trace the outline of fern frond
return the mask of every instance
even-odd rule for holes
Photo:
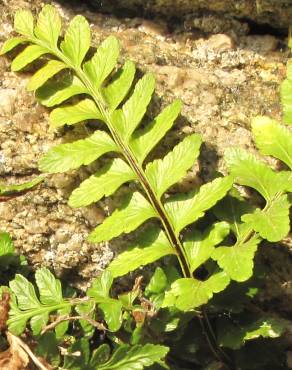
[[[198,135],[192,135],[186,138],[164,157],[144,165],[145,158],[172,126],[181,109],[181,104],[178,100],[167,106],[151,123],[143,122],[143,128],[139,128],[152,97],[155,86],[155,80],[153,74],[147,73],[133,86],[135,67],[133,63],[127,60],[121,68],[117,67],[120,49],[118,41],[113,35],[102,42],[91,59],[86,58],[90,45],[90,28],[84,17],[78,16],[71,21],[63,39],[60,43],[61,21],[55,8],[46,4],[38,17],[37,24],[34,28],[31,13],[20,11],[15,15],[15,28],[24,38],[5,45],[2,52],[7,52],[24,40],[36,49],[35,56],[24,54],[13,64],[19,69],[43,55],[52,56],[41,69],[33,76],[29,85],[30,90],[36,89],[36,96],[40,103],[48,107],[58,106],[52,112],[50,116],[51,125],[55,128],[65,125],[72,125],[85,120],[100,120],[107,126],[108,132],[96,131],[91,137],[71,143],[59,145],[48,152],[40,161],[40,170],[52,173],[60,172],[77,168],[82,165],[86,165],[108,152],[118,153],[118,157],[109,161],[72,193],[68,204],[77,207],[90,204],[112,194],[124,183],[134,181],[139,187],[120,207],[90,234],[89,240],[96,242],[109,240],[123,233],[129,233],[151,218],[160,220],[161,233],[159,238],[144,246],[137,243],[136,248],[132,248],[120,256],[117,264],[129,258],[125,273],[168,254],[177,255],[184,276],[190,277],[194,256],[186,251],[181,239],[181,231],[187,226],[203,216],[206,211],[224,197],[233,184],[230,177],[217,179],[191,194],[166,200],[163,196],[170,187],[182,179],[193,165],[199,154],[201,140]],[[72,97],[87,95],[73,104],[60,105]],[[139,265],[137,258],[141,251]],[[156,245],[157,252],[153,253]]]

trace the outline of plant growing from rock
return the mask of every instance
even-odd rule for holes
[[[171,128],[180,112],[181,102],[175,101],[168,106],[151,122],[146,122],[145,115],[156,86],[153,74],[146,73],[135,85],[135,65],[127,60],[123,66],[118,66],[119,46],[117,39],[111,35],[104,41],[90,59],[90,27],[84,17],[76,16],[70,23],[61,41],[61,20],[54,6],[46,5],[38,16],[36,26],[30,11],[18,11],[15,16],[15,29],[21,36],[10,39],[2,46],[2,55],[22,44],[29,44],[12,61],[12,70],[17,72],[38,59],[45,62],[29,81],[28,89],[35,92],[39,102],[47,107],[56,107],[49,116],[52,128],[76,124],[85,120],[96,120],[102,123],[104,129],[97,129],[87,138],[54,147],[40,160],[39,169],[47,173],[60,173],[88,165],[108,153],[112,154],[106,164],[74,190],[69,199],[71,207],[87,206],[113,194],[124,184],[132,182],[136,185],[124,199],[123,204],[89,234],[88,241],[95,243],[104,242],[133,231],[148,221],[147,226],[135,243],[113,260],[107,270],[88,292],[88,302],[96,303],[103,314],[109,330],[115,332],[121,328],[123,312],[129,302],[109,297],[108,293],[113,279],[171,255],[177,259],[181,272],[172,273],[157,269],[146,293],[156,310],[168,311],[166,322],[176,319],[176,326],[178,312],[200,315],[198,308],[208,302],[214,294],[225,290],[231,281],[244,282],[252,276],[254,255],[261,240],[279,241],[289,233],[289,199],[287,193],[291,191],[291,171],[275,171],[252,155],[240,149],[231,149],[226,152],[225,158],[230,172],[229,176],[219,177],[186,194],[169,195],[168,190],[185,176],[199,155],[201,139],[196,133],[186,137],[163,158],[149,161],[148,155]],[[47,324],[50,312],[57,312],[58,316],[71,313],[72,308],[81,304],[78,300],[63,298],[59,282],[44,268],[35,273],[40,298],[38,298],[31,283],[19,275],[10,284],[14,299],[8,323],[11,330],[21,333],[29,319],[34,334],[38,335]],[[275,156],[292,169],[291,132],[272,120],[258,118],[252,123],[255,142],[262,154]],[[233,182],[256,190],[264,200],[256,207],[242,198],[233,186]],[[219,221],[211,224],[202,231],[196,223],[211,209]],[[267,329],[259,319],[254,329],[260,335],[267,336]],[[116,359],[136,352],[135,346],[126,355],[127,347],[112,355]],[[152,361],[141,362],[141,368],[161,359],[167,353],[163,347],[159,356]],[[64,320],[56,328],[68,328],[68,321]],[[241,333],[242,343],[252,337]],[[141,328],[137,331],[134,342],[141,340],[138,333]],[[115,364],[111,365],[98,369],[117,368]],[[74,97],[78,99],[66,104],[61,104]],[[28,306],[24,296],[30,297]],[[132,301],[127,311],[132,311]]]

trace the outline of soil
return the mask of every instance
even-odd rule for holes
[[[271,34],[256,34],[255,29],[251,34],[249,24],[234,17],[225,22],[217,15],[203,12],[183,22],[172,23],[154,17],[150,20],[137,17],[129,18],[98,13],[83,5],[73,5],[68,2],[54,3],[59,9],[66,22],[76,14],[83,14],[90,22],[95,46],[108,35],[116,35],[122,44],[122,59],[132,59],[142,72],[151,71],[155,73],[157,81],[156,95],[148,112],[149,117],[154,116],[166,104],[176,98],[182,99],[184,105],[182,114],[174,128],[153,155],[153,157],[163,154],[183,136],[193,132],[200,133],[205,143],[200,158],[199,166],[195,166],[184,180],[173,191],[190,189],[195,183],[209,180],[217,170],[226,173],[222,156],[225,149],[231,146],[242,147],[256,153],[251,137],[250,122],[253,116],[266,114],[277,119],[281,119],[281,108],[279,102],[279,85],[285,76],[285,66],[288,56],[285,37]],[[49,176],[42,185],[33,191],[4,203],[0,203],[0,229],[10,232],[20,253],[24,254],[33,267],[48,266],[59,276],[64,276],[76,286],[85,287],[92,278],[100,273],[112,259],[118,247],[125,242],[124,237],[113,243],[93,245],[86,242],[86,235],[112,210],[120,195],[129,189],[123,187],[118,195],[90,207],[72,210],[66,203],[71,191],[100,164],[65,174]],[[33,94],[26,91],[26,84],[36,66],[31,66],[25,72],[16,74],[10,71],[11,54],[9,58],[0,58],[0,180],[9,183],[19,183],[38,175],[37,162],[51,146],[84,136],[84,126],[56,131],[49,130],[48,111],[37,103]],[[288,239],[280,245],[271,247],[263,246],[258,257],[266,266],[268,279],[260,297],[261,304],[266,307],[277,305],[286,318],[291,314],[292,292],[291,245]],[[17,8],[28,8],[36,12],[48,1],[31,0],[1,0],[0,5],[0,43],[12,36],[12,15]]]

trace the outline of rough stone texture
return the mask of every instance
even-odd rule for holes
[[[217,13],[222,17],[233,17],[241,19],[247,19],[251,21],[264,24],[268,24],[275,28],[288,28],[291,23],[292,11],[292,7],[291,0],[146,0],[88,0],[101,11],[117,12],[125,10],[130,11],[134,14],[159,14],[168,17],[185,17],[190,18],[200,11],[209,11]]]
[[[193,132],[200,133],[205,141],[200,159],[200,165],[193,168],[184,180],[171,191],[186,191],[194,185],[212,177],[215,170],[225,172],[222,156],[224,149],[230,146],[240,146],[255,152],[250,135],[250,119],[257,114],[267,114],[278,119],[281,115],[278,90],[280,81],[285,77],[285,65],[288,54],[283,40],[270,35],[249,35],[247,26],[237,20],[224,23],[217,17],[202,14],[196,18],[196,29],[155,20],[151,21],[138,18],[118,18],[91,12],[84,6],[74,7],[68,3],[58,7],[66,22],[75,14],[82,13],[90,21],[95,45],[112,33],[122,42],[122,59],[129,58],[136,62],[141,71],[153,71],[157,79],[156,95],[148,112],[149,119],[174,98],[180,98],[184,104],[182,115],[174,127],[151,157],[162,155],[182,137]],[[68,195],[79,182],[101,165],[102,160],[93,165],[67,174],[50,176],[35,190],[5,203],[0,203],[0,228],[11,233],[19,250],[26,255],[33,266],[48,265],[59,274],[67,274],[69,279],[79,285],[97,274],[112,259],[116,246],[120,246],[127,242],[127,238],[120,239],[112,244],[90,245],[84,240],[91,229],[103,220],[104,216],[111,211],[128,188],[122,188],[114,198],[83,209],[71,209],[67,204]],[[0,58],[0,179],[10,183],[26,181],[37,173],[37,161],[50,147],[58,143],[71,141],[85,135],[85,126],[81,125],[56,132],[49,131],[47,110],[37,104],[32,93],[26,92],[25,85],[35,67],[31,67],[21,74],[10,73],[10,58]],[[285,262],[290,254],[287,243],[273,249],[273,254],[263,254],[262,259],[267,265],[273,287],[270,293],[267,288],[260,297],[263,302],[281,300],[283,289],[287,292],[283,306],[291,307],[291,270],[286,266],[279,270],[278,265],[272,266],[275,260]],[[0,2],[0,43],[8,38],[12,31],[12,13],[16,8],[25,7],[38,11],[42,2],[31,0],[11,0]],[[216,25],[216,34],[205,36]]]

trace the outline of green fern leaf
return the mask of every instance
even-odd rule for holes
[[[14,251],[14,246],[12,240],[10,236],[7,232],[1,232],[0,230],[0,257],[2,257],[6,255],[9,255],[14,254],[15,250]]]
[[[117,39],[113,36],[109,36],[100,46],[90,61],[86,62],[83,67],[84,71],[87,75],[91,82],[94,84],[95,88],[99,89],[101,85],[104,81],[110,74],[113,70],[117,63],[118,58],[119,54],[119,44]]]
[[[182,102],[176,99],[173,103],[168,106],[149,124],[145,128],[135,131],[130,140],[130,146],[139,162],[142,163],[146,157],[150,152],[163,137],[166,133],[172,126],[175,120],[178,116],[181,110]]]
[[[15,31],[21,34],[30,38],[30,37],[34,37],[34,23],[33,16],[31,12],[27,10],[19,10],[15,13],[14,22],[14,27]]]
[[[42,175],[43,176],[39,176],[32,180],[21,184],[5,185],[4,185],[0,183],[0,195],[7,196],[12,195],[23,192],[29,190],[33,188],[39,184],[43,181],[45,177]]]
[[[75,189],[72,193],[69,199],[69,205],[73,207],[79,207],[88,205],[99,200],[105,196],[108,196],[114,193],[120,186],[126,182],[137,179],[136,174],[132,170],[123,160],[119,158],[115,158],[82,183],[79,188]]]
[[[91,287],[87,290],[87,296],[94,298],[98,303],[103,301],[109,297],[110,290],[113,283],[113,277],[111,273],[109,271],[105,270],[101,275],[101,276],[93,280]]]
[[[237,183],[247,186],[251,187],[258,191],[265,199],[267,201],[271,200],[276,193],[280,190],[278,180],[277,174],[268,166],[262,162],[256,159],[253,155],[242,149],[235,149],[231,148],[233,149],[228,149],[225,153],[225,159],[232,175],[235,177]]]
[[[279,171],[281,172],[277,172],[278,177],[280,186],[283,192],[292,192],[292,171]]]
[[[249,224],[252,229],[259,233],[262,238],[266,239],[271,242],[279,241],[285,237],[286,237],[290,229],[290,224],[289,213],[290,203],[288,199],[287,195],[281,195],[276,198],[269,204],[267,204],[266,209],[263,210],[257,209],[251,214],[244,215],[242,218],[243,221]]]
[[[159,229],[152,227],[139,237],[137,243],[132,246],[126,251],[118,255],[110,264],[108,268],[114,278],[119,276],[123,276],[129,272],[133,271],[140,267],[151,263],[167,255],[172,254],[176,254],[174,250],[171,246],[163,231]]]
[[[55,278],[53,274],[46,268],[41,268],[37,270],[35,275],[36,283],[38,287],[40,295],[40,300],[42,304],[47,305],[52,305],[57,304],[63,301],[62,290],[61,284],[59,280]]]
[[[9,285],[13,294],[11,308],[9,312],[8,327],[14,333],[18,335],[22,333],[25,328],[27,321],[30,320],[30,324],[34,335],[38,335],[49,320],[49,316],[50,312],[56,312],[60,315],[71,311],[71,302],[63,299],[61,285],[59,281],[52,275],[48,269],[43,268],[36,271],[36,280],[40,295],[40,301],[37,295],[34,287],[26,278],[21,275],[16,275],[14,280],[10,281]]]
[[[255,236],[245,243],[233,246],[228,247],[224,246],[216,248],[212,255],[212,257],[231,279],[240,282],[246,281],[252,276],[254,264],[253,261],[254,257],[257,247],[261,240]]]
[[[80,122],[86,120],[103,120],[102,116],[100,112],[94,103],[91,99],[85,99],[80,101],[73,105],[69,105],[60,107],[53,110],[50,115],[50,122],[52,127],[57,128],[61,127],[65,125],[72,125]]]
[[[30,80],[27,86],[27,90],[30,91],[36,90],[40,87],[52,77],[58,73],[62,70],[68,68],[68,66],[62,62],[55,60],[49,60],[46,65],[37,71]]]
[[[292,133],[285,127],[281,125],[275,120],[271,119],[268,117],[262,117],[260,116],[253,119],[252,124],[252,130],[254,139],[258,148],[262,154],[266,155],[270,155],[282,161],[292,170]]]
[[[117,120],[116,124],[116,128],[127,141],[142,119],[146,112],[147,107],[150,102],[155,86],[155,80],[153,74],[147,73],[140,79],[136,85],[133,93],[131,96],[123,106],[122,111],[123,120]],[[113,116],[114,121],[115,120],[115,116]]]
[[[37,24],[35,28],[35,34],[38,38],[46,43],[54,49],[57,47],[58,39],[60,34],[61,28],[61,19],[57,10],[54,6],[50,5],[45,5],[40,12],[37,20]]]
[[[62,321],[64,322],[60,322],[55,328],[55,331],[57,339],[62,339],[66,333],[69,327],[69,321]],[[68,305],[56,311],[56,313],[58,316],[69,317],[71,312],[71,307],[72,306]]]
[[[200,135],[194,134],[189,136],[188,136],[182,141],[169,153],[162,159],[156,160],[148,164],[145,171],[147,178],[159,199],[164,193],[164,192],[186,175],[187,170],[193,165],[195,160],[198,156],[201,143]]]
[[[61,81],[57,82],[53,82],[49,81],[37,90],[36,96],[41,103],[42,104],[48,107],[51,107],[60,104],[73,96],[80,94],[87,94],[88,92],[86,88],[80,80],[76,76],[72,77],[68,76]]]
[[[90,33],[90,27],[87,21],[83,16],[77,15],[73,19],[70,23],[65,34],[64,40],[61,44],[61,49],[66,57],[68,57],[75,67],[80,67],[90,47],[91,36]]]
[[[106,322],[110,331],[117,331],[121,327],[122,321],[122,304],[119,300],[110,298],[110,291],[113,281],[113,277],[110,271],[104,271],[101,276],[95,279],[94,280],[91,287],[87,291],[87,296],[92,297],[98,304],[99,309],[103,312]]]
[[[207,303],[213,296],[214,293],[218,293],[226,288],[230,281],[229,278],[225,272],[218,272],[209,277],[206,281],[201,281],[191,278],[182,278],[177,280],[171,285],[171,289],[166,292],[162,307],[169,307],[174,306],[183,311],[188,311]]]
[[[41,331],[46,325],[49,319],[49,315],[48,312],[46,312],[41,314],[33,316],[30,321],[30,326],[34,335],[38,335]]]
[[[122,324],[122,304],[119,300],[113,299],[108,299],[108,300],[99,304],[99,309],[103,312],[105,320],[110,331],[114,332],[119,330]]]
[[[9,285],[11,289],[16,296],[17,297],[18,307],[22,310],[27,310],[37,308],[41,305],[36,295],[36,293],[33,285],[23,276],[19,274],[17,274],[14,280],[9,283]]]
[[[243,237],[242,232],[244,232],[242,225],[243,225],[241,218],[244,214],[248,213],[252,213],[256,207],[249,203],[242,197],[237,189],[232,188],[227,196],[215,205],[213,211],[218,219],[229,223],[230,228],[235,235],[237,239],[241,239]]]
[[[143,223],[150,218],[157,217],[157,215],[155,211],[145,198],[138,192],[134,192],[120,209],[118,209],[91,233],[87,239],[91,242],[98,242],[111,240],[113,238],[118,236],[123,233],[128,233],[134,230]]]
[[[281,91],[281,101],[282,103],[284,116],[283,119],[286,124],[292,124],[292,81],[287,79],[282,82],[280,93]]]
[[[176,233],[177,235],[183,228],[201,218],[208,209],[215,205],[218,201],[224,197],[232,185],[232,177],[224,177],[222,178],[218,178],[202,186],[197,191],[187,194],[175,196],[171,198],[165,203],[165,207],[170,217]]]
[[[94,161],[104,154],[112,151],[117,152],[118,150],[116,145],[108,134],[103,131],[97,130],[89,138],[78,140],[72,143],[58,145],[54,147],[44,156],[43,156],[39,162],[39,168],[42,172],[53,173],[60,173],[80,167],[82,165],[87,165]]]
[[[192,273],[200,266],[208,260],[211,256],[217,244],[221,243],[224,238],[229,234],[229,225],[225,222],[222,222],[214,224],[203,233],[197,230],[186,236],[186,240],[184,243],[184,248],[187,254],[188,259],[190,267]]]
[[[25,42],[28,42],[23,38],[19,37],[15,37],[10,39],[9,39],[5,41],[1,48],[0,53],[0,55],[3,55],[7,53],[19,45]]]
[[[128,93],[132,85],[135,73],[136,68],[134,63],[130,61],[127,61],[122,68],[119,69],[113,77],[112,82],[104,88],[102,90],[103,95],[109,107],[109,111],[114,111],[124,99]]]
[[[48,53],[47,49],[37,45],[29,45],[14,59],[11,65],[11,70],[15,72],[20,70],[41,56],[47,53]]]
[[[168,348],[164,346],[151,344],[147,344],[143,346],[141,345],[136,345],[132,347],[125,345],[120,346],[113,354],[111,358],[105,363],[98,366],[98,370],[112,370],[116,369],[121,370],[141,370],[145,367],[149,367],[156,362],[160,362],[165,357],[168,352]]]

